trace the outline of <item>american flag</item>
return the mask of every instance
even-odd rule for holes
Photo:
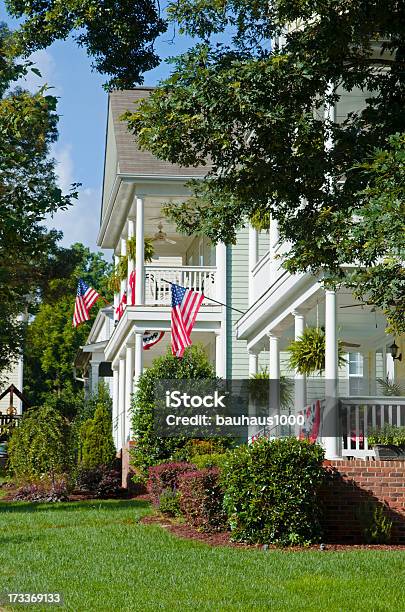
[[[132,271],[129,278],[129,288],[131,289],[130,298],[130,305],[135,305],[135,296],[136,276],[136,272]]]
[[[79,279],[76,297],[72,326],[77,327],[82,323],[90,319],[89,312],[93,305],[98,300],[100,296],[94,289],[90,287],[81,279]]]
[[[125,308],[127,304],[127,297],[126,292],[124,292],[120,301],[116,309],[115,310],[117,317],[118,322],[122,317],[124,313]]]
[[[172,354],[180,358],[183,356],[185,348],[191,345],[191,333],[195,320],[204,297],[202,293],[187,289],[178,285],[171,284],[172,299],[171,322],[171,342]]]

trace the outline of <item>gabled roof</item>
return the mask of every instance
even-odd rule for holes
[[[109,117],[109,124],[112,118],[113,126],[109,125],[108,129],[113,128],[117,154],[117,172],[137,176],[148,175],[182,177],[198,177],[205,176],[207,172],[207,167],[200,166],[196,168],[192,167],[186,168],[160,160],[147,151],[141,151],[138,147],[136,138],[128,129],[126,123],[119,118],[127,111],[133,111],[135,108],[135,103],[143,98],[147,97],[153,88],[142,87],[133,90],[115,91],[109,94],[109,103],[111,113]]]

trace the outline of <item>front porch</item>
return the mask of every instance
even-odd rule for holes
[[[403,363],[398,358],[403,349],[403,340],[397,338],[397,344],[401,345],[395,360],[390,349],[396,338],[386,333],[386,321],[383,313],[371,306],[362,304],[345,287],[337,291],[325,290],[320,281],[309,275],[292,276],[285,271],[278,275],[273,285],[258,299],[238,322],[237,327],[238,338],[246,339],[249,353],[249,375],[253,376],[264,368],[268,369],[270,379],[277,381],[284,376],[290,378],[294,387],[289,414],[297,414],[317,400],[326,400],[334,405],[332,423],[325,428],[324,435],[319,437],[323,444],[328,458],[332,459],[340,457],[369,458],[374,457],[374,451],[368,446],[367,435],[370,430],[384,425],[405,426],[405,395]],[[323,372],[314,372],[306,377],[290,367],[288,348],[291,342],[300,338],[307,326],[325,331],[325,368]],[[344,348],[346,363],[338,365],[338,344]],[[393,394],[395,382],[400,393]]]

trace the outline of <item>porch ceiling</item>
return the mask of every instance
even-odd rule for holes
[[[113,248],[118,256],[120,245],[120,238],[128,235],[128,217],[133,218],[136,222],[136,196],[142,197],[144,201],[144,229],[145,237],[153,237],[158,230],[157,224],[161,221],[168,238],[177,242],[173,245],[162,241],[155,243],[157,257],[178,256],[185,253],[191,243],[193,238],[178,233],[174,224],[169,221],[162,213],[162,206],[173,201],[179,202],[184,201],[188,198],[189,192],[182,182],[174,181],[167,182],[162,178],[157,178],[152,181],[147,181],[141,178],[129,177],[117,177],[117,188],[111,199],[108,211],[102,221],[98,239],[98,244],[104,248]]]

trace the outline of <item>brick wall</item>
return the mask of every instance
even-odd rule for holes
[[[327,484],[321,491],[321,497],[325,510],[324,529],[327,542],[362,542],[362,526],[359,517],[359,507],[366,502],[387,504],[387,513],[393,522],[392,543],[405,543],[405,461],[367,461],[356,460],[352,461],[344,461],[324,462],[329,476]]]

